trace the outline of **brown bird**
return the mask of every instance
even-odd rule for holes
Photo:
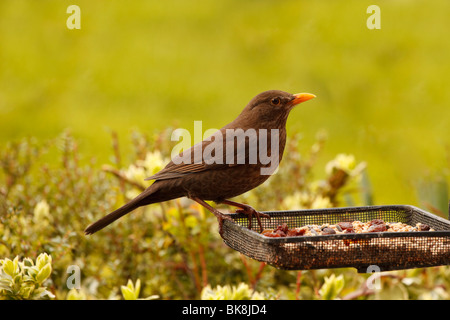
[[[234,197],[253,189],[266,181],[275,170],[282,158],[286,140],[286,123],[289,113],[295,105],[311,99],[316,96],[308,93],[292,94],[278,90],[271,90],[260,93],[251,100],[236,119],[219,130],[213,135],[172,158],[166,167],[146,180],[155,180],[153,184],[131,201],[87,227],[84,233],[92,234],[108,225],[119,218],[139,207],[182,197],[187,197],[202,205],[217,217],[219,224],[219,232],[222,233],[222,225],[224,219],[232,220],[229,216],[219,211],[204,201],[206,200],[226,204],[240,208],[236,212],[247,214],[251,229],[252,217],[257,217],[259,226],[262,232],[261,217],[270,218],[267,214],[260,213],[250,206],[229,200]]]

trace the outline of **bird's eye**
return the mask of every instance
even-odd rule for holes
[[[275,106],[279,105],[281,101],[280,100],[279,98],[273,98],[271,101],[272,105],[276,105]]]

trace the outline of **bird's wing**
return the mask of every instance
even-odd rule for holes
[[[210,137],[210,140],[206,139],[196,144],[190,148],[182,152],[176,156],[168,163],[166,167],[154,175],[145,179],[146,180],[163,180],[176,178],[195,173],[227,166],[224,162],[220,163],[215,162],[211,155],[203,152],[207,146],[215,149],[215,154],[223,153],[223,145],[220,141]],[[222,135],[221,131],[217,131],[212,137],[216,135]]]
[[[163,180],[176,178],[195,173],[211,170],[215,170],[248,163],[249,155],[253,152],[257,152],[254,148],[248,146],[257,146],[258,138],[254,135],[250,135],[245,138],[241,138],[233,139],[233,152],[232,154],[233,160],[227,159],[226,153],[232,151],[227,149],[225,130],[220,129],[212,137],[196,144],[173,158],[166,167],[154,175],[144,180]],[[200,155],[201,159],[197,159]]]
[[[188,174],[209,170],[209,166],[204,163],[194,164],[185,164],[183,163],[179,164],[175,164],[171,161],[166,167],[154,175],[145,179],[146,180],[164,180],[176,178],[184,176]]]

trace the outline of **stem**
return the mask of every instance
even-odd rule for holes
[[[248,264],[244,255],[242,254],[240,254],[240,258],[243,263],[246,270],[247,275],[249,279],[250,284],[252,284],[254,280],[253,281],[253,276],[250,268]]]
[[[370,276],[367,280],[362,283],[361,287],[357,290],[348,294],[341,299],[346,300],[350,300],[358,298],[358,297],[367,296],[375,293],[375,290],[368,287],[369,279],[374,280],[384,277],[388,277],[397,279],[401,279],[401,277],[397,275],[393,274],[379,273],[374,273],[374,274]]]
[[[296,286],[295,299],[298,300],[299,300],[299,296],[301,285],[301,279],[302,271],[298,271],[297,273]]]
[[[255,290],[256,286],[260,279],[261,279],[264,268],[266,265],[266,263],[264,262],[260,262],[259,268],[257,274],[256,272],[256,276],[254,277],[253,290]]]
[[[254,276],[252,272],[251,268],[248,263],[247,260],[243,254],[240,254],[241,261],[242,261],[246,269],[246,272],[249,279],[249,281],[253,290],[255,290],[257,284],[260,279],[261,279],[264,268],[266,265],[266,263],[262,262],[259,263],[259,267],[258,270]]]
[[[103,166],[102,169],[103,171],[111,173],[117,177],[123,182],[125,182],[141,190],[142,191],[144,191],[146,188],[138,183],[135,182],[129,179],[125,176],[118,170],[109,166]]]
[[[200,293],[202,288],[200,283],[200,279],[199,272],[197,264],[196,257],[195,253],[190,244],[193,244],[192,239],[188,229],[185,223],[185,218],[184,211],[179,201],[177,200],[176,199],[176,203],[179,213],[179,218],[181,226],[183,230],[184,236],[184,238],[187,244],[186,247],[187,251],[188,250],[193,266],[193,270],[195,285],[198,292]]]
[[[199,256],[201,269],[202,277],[202,282],[204,288],[208,283],[207,267],[205,258],[203,245],[199,242]],[[199,239],[198,241],[200,241]]]

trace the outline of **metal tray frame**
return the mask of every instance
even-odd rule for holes
[[[414,232],[382,232],[293,237],[271,238],[262,235],[254,230],[247,229],[247,217],[243,214],[234,214],[230,215],[235,222],[224,221],[222,238],[225,244],[251,258],[268,264],[280,269],[295,270],[353,267],[360,272],[368,272],[376,267],[381,271],[445,265],[450,265],[450,221],[437,216],[416,207],[408,205],[390,205],[384,206],[346,207],[341,208],[279,211],[263,212],[271,216],[271,220],[262,218],[263,228],[274,228],[278,225],[285,222],[291,228],[312,224],[335,223],[343,221],[351,221],[358,220],[363,222],[375,219],[382,219],[387,222],[401,222],[413,225],[420,222],[429,225],[437,231]],[[258,229],[256,221],[252,224],[254,229]]]

